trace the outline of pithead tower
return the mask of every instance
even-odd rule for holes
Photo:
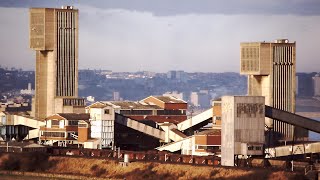
[[[32,116],[42,119],[56,113],[61,113],[84,112],[84,99],[78,98],[78,16],[78,10],[73,8],[72,6],[67,6],[60,9],[54,8],[31,8],[29,12],[30,20],[29,34],[30,40],[30,48],[36,51],[36,62],[35,93],[32,102]]]
[[[294,113],[295,111],[296,66],[296,42],[291,43],[286,39],[280,39],[273,42],[258,42],[240,43],[240,56],[241,62],[240,73],[248,75],[248,95],[255,96],[265,96],[265,104],[279,109]],[[294,133],[296,138],[303,138],[308,137],[307,131],[298,127],[294,130],[293,126],[282,122],[266,118],[266,126],[274,131],[272,134],[276,139],[288,140],[292,140]]]

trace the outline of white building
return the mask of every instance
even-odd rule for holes
[[[34,95],[34,91],[31,87],[31,83],[28,83],[28,88],[26,89],[22,89],[20,90],[20,94],[33,95]]]
[[[113,93],[113,101],[120,101],[121,100],[120,93],[121,92],[116,91],[114,92]]]
[[[191,104],[197,107],[207,108],[210,107],[211,96],[210,95],[208,92],[209,91],[202,91],[198,92],[191,92],[190,96],[190,100]]]
[[[94,138],[100,139],[100,143],[99,147],[101,148],[112,147],[114,142],[114,127],[115,113],[114,108],[111,107],[113,106],[108,106],[105,104],[100,102],[96,102],[86,108],[86,113],[90,113],[90,117],[91,117],[90,121],[91,127],[91,137]]]

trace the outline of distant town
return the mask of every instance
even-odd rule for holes
[[[123,100],[136,101],[151,95],[161,95],[166,94],[175,96],[189,102],[193,109],[205,109],[210,107],[211,100],[221,97],[223,95],[245,95],[247,90],[247,77],[236,73],[229,72],[223,73],[206,73],[198,72],[190,73],[182,71],[170,71],[167,73],[158,73],[145,71],[139,72],[113,72],[109,70],[95,70],[83,69],[79,71],[79,96],[86,99],[88,105],[95,101],[100,101],[104,100],[111,101],[125,101]],[[2,86],[0,88],[2,103],[11,102],[31,102],[31,97],[34,93],[35,72],[12,68],[0,68],[1,75],[0,79]]]
[[[159,73],[146,71],[132,72],[114,72],[110,70],[79,69],[79,96],[86,99],[87,106],[96,101],[126,101],[136,101],[151,95],[172,95],[188,102],[193,110],[198,109],[205,109],[211,106],[211,101],[225,95],[245,95],[247,92],[247,77],[236,72],[216,73],[210,73],[196,72],[190,73],[183,71],[170,71],[166,73]],[[12,103],[31,102],[31,98],[34,94],[35,76],[35,71],[26,71],[21,69],[9,68],[0,66],[0,82],[3,86],[0,86],[0,97],[2,103]],[[296,89],[297,97],[303,97],[308,98],[315,97],[320,95],[314,82],[318,73],[314,72],[312,73],[297,73],[297,82]]]

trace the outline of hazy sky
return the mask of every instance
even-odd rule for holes
[[[320,71],[320,0],[220,0],[137,0],[106,0],[102,1],[92,0],[67,1],[25,0],[0,0],[0,61],[2,66],[15,67],[26,69],[34,69],[35,59],[35,52],[29,49],[28,34],[28,7],[61,7],[61,5],[72,5],[79,9],[80,16],[79,35],[79,68],[102,69],[108,69],[114,71],[134,71],[145,70],[159,72],[165,72],[169,70],[184,70],[190,72],[198,71],[205,72],[221,72],[228,71],[239,72],[239,56],[240,42],[257,41],[272,41],[278,38],[287,38],[291,41],[297,41],[297,71],[302,72]]]

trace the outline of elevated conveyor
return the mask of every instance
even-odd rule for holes
[[[190,128],[203,122],[213,117],[213,109],[211,108],[201,113],[186,120],[181,122],[178,124],[177,125],[178,130],[183,131]]]
[[[39,136],[39,134],[40,126],[44,126],[45,125],[45,121],[43,121],[30,117],[22,116],[18,115],[14,115],[14,121],[13,125],[22,125],[27,127],[34,128],[30,130],[29,131],[28,135],[24,138],[24,140],[38,138]]]
[[[179,141],[166,144],[166,145],[161,146],[157,148],[156,149],[160,151],[165,151],[163,150],[167,151],[174,152],[178,151],[182,149],[183,146],[188,147],[192,140],[192,136],[188,136],[190,137],[187,137]]]
[[[265,105],[265,116],[273,119],[306,129],[317,133],[320,133],[320,122],[303,116],[285,111]],[[296,155],[308,153],[320,153],[320,142],[316,142],[314,143],[310,143],[293,145],[282,146],[271,148],[269,148],[265,149],[266,157],[267,158],[281,157],[283,156]]]
[[[199,114],[177,124],[177,128],[174,128],[167,130],[169,132],[165,132],[168,134],[170,140],[175,141],[162,146],[155,148],[160,151],[167,150],[165,151],[175,152],[181,150],[183,146],[189,147],[189,144],[192,143],[192,137],[194,136],[187,136],[180,131],[182,131],[186,130],[192,127],[200,124],[212,118],[213,116],[213,112],[212,108],[209,109]]]
[[[115,120],[115,122],[125,126],[143,133],[156,138],[163,140],[165,140],[165,132],[156,128],[150,126],[142,123],[138,121],[132,119],[124,116],[120,114],[116,113]]]
[[[38,120],[34,118],[30,117],[15,115],[14,116],[14,124],[12,125],[21,125],[37,129],[40,129],[40,126],[44,126],[45,125],[45,121]]]
[[[165,141],[163,141],[167,143],[171,142],[171,140],[175,142],[178,141],[183,140],[181,139],[188,137],[180,131],[178,130],[176,125],[172,123],[161,123],[157,125],[161,126],[160,127],[165,133]]]
[[[297,155],[309,153],[319,153],[320,151],[320,142],[315,142],[313,143],[297,144],[292,146],[292,145],[281,146],[272,148],[269,148],[265,149],[266,158],[271,158],[287,156],[293,155]]]
[[[178,141],[179,141],[187,137],[186,135],[181,132],[177,129],[173,128],[175,129],[170,129],[169,132],[169,139],[170,139],[175,142]]]
[[[25,140],[37,138],[39,137],[39,129],[31,129],[33,130],[29,130],[28,135],[23,139]]]
[[[278,109],[265,105],[265,116],[283,122],[296,126],[301,127],[314,132],[320,133],[320,122],[309,118],[305,117],[292,113]]]

